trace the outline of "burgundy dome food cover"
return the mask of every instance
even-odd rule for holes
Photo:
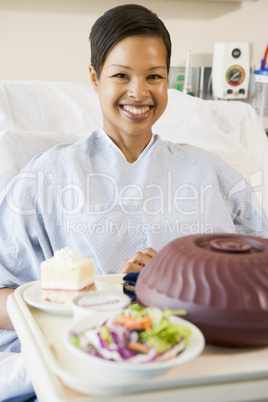
[[[146,306],[153,305],[162,308],[166,307],[172,309],[185,309],[187,313],[186,318],[201,329],[208,343],[227,346],[250,347],[268,345],[268,240],[252,236],[219,233],[221,234],[210,234],[192,235],[179,238],[169,243],[153,258],[146,265],[140,273],[136,285],[136,296],[139,303]]]

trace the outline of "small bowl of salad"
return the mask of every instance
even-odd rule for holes
[[[138,304],[132,304],[119,314],[111,315],[101,319],[96,315],[84,318],[72,324],[65,333],[64,341],[69,351],[78,358],[86,360],[91,365],[102,370],[110,370],[110,373],[136,376],[153,375],[159,374],[184,363],[198,356],[203,351],[205,344],[204,336],[196,326],[180,316],[186,313],[180,310],[176,311],[154,307],[144,307]]]

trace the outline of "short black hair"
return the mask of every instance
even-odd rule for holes
[[[96,72],[98,77],[99,77],[108,53],[119,41],[127,37],[154,37],[162,39],[167,51],[166,61],[167,63],[167,70],[169,73],[171,52],[171,41],[170,36],[163,22],[159,19],[157,15],[145,7],[135,4],[128,4],[115,7],[107,11],[100,17],[96,21],[93,26],[89,37],[91,48],[91,63]]]

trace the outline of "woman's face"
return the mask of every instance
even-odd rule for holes
[[[123,140],[126,136],[143,136],[149,140],[152,133],[151,129],[153,125],[163,113],[167,105],[167,80],[166,49],[162,39],[150,37],[127,37],[116,44],[109,52],[103,67],[99,79],[91,66],[91,75],[93,86],[99,94],[100,102],[103,114],[103,129],[116,143],[119,139]]]

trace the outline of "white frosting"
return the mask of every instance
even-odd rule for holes
[[[54,255],[54,262],[56,263],[55,268],[60,265],[63,264],[71,264],[73,268],[78,268],[82,265],[84,264],[85,260],[89,260],[87,258],[83,258],[77,253],[67,247],[61,249],[56,251]]]
[[[64,267],[69,267],[73,269],[81,269],[82,266],[90,264],[93,265],[93,260],[89,258],[84,258],[80,257],[80,255],[67,247],[65,247],[55,252],[54,256],[45,261],[41,263],[41,266],[46,266],[48,267],[53,265],[53,269],[60,269]]]

